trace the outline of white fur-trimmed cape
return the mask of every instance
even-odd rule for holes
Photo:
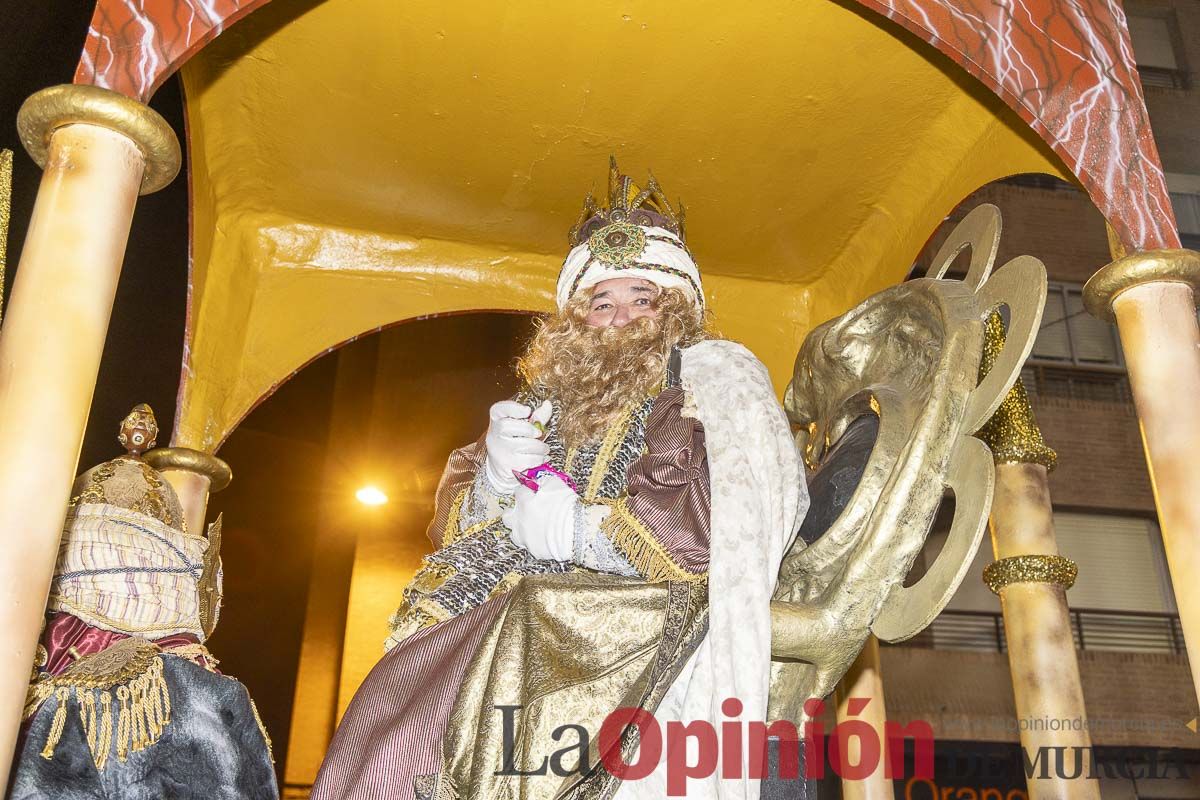
[[[706,720],[715,725],[730,718],[722,713],[721,703],[734,696],[743,703],[742,721],[766,721],[771,649],[770,599],[774,592],[781,560],[796,535],[809,504],[803,468],[786,416],[777,399],[765,366],[744,346],[726,340],[709,340],[683,350],[681,378],[686,395],[684,413],[699,420],[704,428],[711,489],[711,533],[709,579],[709,632],[665,696],[655,715],[664,731],[666,722]],[[741,778],[722,780],[718,772],[709,778],[688,781],[687,797],[717,800],[758,800],[760,782],[748,777],[748,754],[743,747]],[[656,772],[645,779],[623,783],[616,796],[620,800],[660,799],[666,796],[666,741]],[[696,764],[696,753],[689,753],[687,763]]]

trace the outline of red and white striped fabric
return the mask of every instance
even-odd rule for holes
[[[310,800],[411,800],[415,797],[413,782],[416,776],[438,773],[442,765],[442,737],[467,665],[492,622],[506,604],[509,595],[501,595],[453,619],[417,632],[390,650],[369,674],[346,711],[321,768]]]

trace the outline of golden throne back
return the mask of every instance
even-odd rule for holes
[[[800,536],[784,558],[772,606],[774,659],[772,667],[771,718],[800,720],[805,699],[826,696],[849,668],[871,633],[890,643],[910,638],[929,625],[947,604],[963,578],[981,540],[991,506],[994,478],[993,453],[975,434],[987,422],[1009,392],[1033,346],[1046,296],[1046,272],[1040,260],[1021,255],[993,272],[1002,224],[998,208],[983,204],[961,221],[937,253],[926,275],[875,294],[845,314],[814,329],[802,344],[784,400],[788,416],[800,429],[796,439],[811,473],[812,507]],[[905,582],[948,491],[955,501],[952,527],[942,550],[920,579],[908,586]],[[1005,344],[985,374],[981,370],[986,322],[996,312],[1006,321]],[[969,266],[962,280],[944,277],[961,252],[969,250]]]

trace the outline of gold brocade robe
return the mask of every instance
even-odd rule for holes
[[[540,576],[523,581],[478,648],[468,668],[443,741],[446,764],[441,776],[418,783],[418,798],[610,798],[618,783],[601,765],[599,733],[606,716],[619,707],[654,710],[707,630],[707,591],[704,583],[678,581],[650,584],[633,579],[595,574]],[[629,760],[637,745],[634,727],[618,743]],[[562,726],[582,726],[569,731]]]

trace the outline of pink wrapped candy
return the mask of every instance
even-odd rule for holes
[[[514,475],[519,482],[536,493],[539,487],[536,479],[548,474],[555,475],[577,493],[578,488],[574,480],[567,474],[548,463],[543,464],[523,471],[514,471]]]

